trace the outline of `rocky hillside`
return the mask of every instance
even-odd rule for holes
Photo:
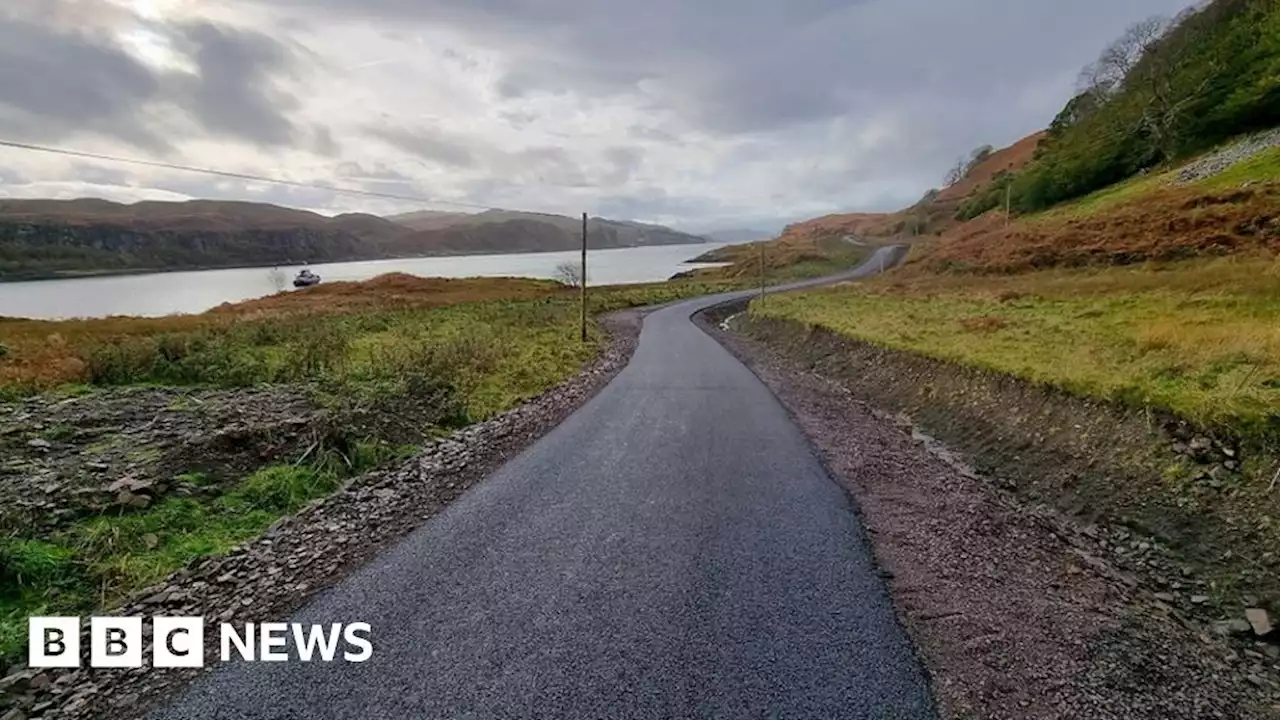
[[[258,203],[197,201],[179,203],[149,202],[124,205],[101,200],[0,200],[0,281],[36,278],[130,272],[334,262],[420,256],[568,250],[579,246],[580,220],[560,216],[494,211],[472,215],[457,213],[416,213],[403,223],[369,215],[350,214],[333,217]],[[591,247],[610,248],[705,242],[702,238],[655,226],[593,218],[590,222]]]
[[[497,244],[504,234],[493,230],[509,231],[532,228],[536,225],[549,226],[558,229],[559,237],[552,235],[547,228],[539,228],[535,233],[547,243],[534,249],[571,249],[578,246],[581,229],[581,219],[559,215],[493,209],[475,214],[428,211],[423,211],[388,217],[388,220],[417,231],[429,231],[451,230],[446,237],[452,242],[462,235],[474,238],[484,244]],[[662,226],[597,218],[588,220],[588,230],[593,247],[630,247],[654,245],[697,244],[706,242],[706,238],[681,232]],[[524,238],[520,243],[527,248],[537,244],[530,238]]]

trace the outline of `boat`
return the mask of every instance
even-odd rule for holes
[[[321,281],[321,277],[308,269],[304,269],[298,273],[293,282],[293,285],[298,288],[318,285]]]

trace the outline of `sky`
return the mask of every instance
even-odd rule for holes
[[[123,202],[207,198],[269,202],[327,213],[466,209],[474,205],[657,222],[692,231],[732,228],[778,229],[782,224],[833,212],[890,211],[912,204],[940,181],[957,159],[984,143],[1003,147],[1047,125],[1072,95],[1081,69],[1130,24],[1149,16],[1176,14],[1184,0],[348,0],[5,0],[0,8],[0,140],[55,147],[418,198],[430,202],[399,202],[0,147],[0,197],[100,197]]]

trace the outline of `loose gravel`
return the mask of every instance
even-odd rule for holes
[[[1181,183],[1190,183],[1210,178],[1223,172],[1270,149],[1280,146],[1280,127],[1272,130],[1253,135],[1192,163],[1181,169],[1176,180]]]
[[[1096,528],[1082,527],[1048,509],[1028,503],[966,467],[953,454],[913,429],[909,419],[890,417],[855,400],[845,388],[750,338],[707,325],[703,325],[756,373],[784,403],[824,459],[833,477],[853,495],[901,616],[929,670],[943,717],[1030,720],[1075,718],[1145,720],[1254,719],[1280,716],[1275,674],[1263,654],[1209,632],[1186,618],[1114,561]]]
[[[436,442],[411,462],[395,470],[370,473],[350,480],[340,491],[277,523],[259,539],[246,543],[224,556],[204,559],[178,572],[109,614],[128,616],[204,616],[206,623],[279,621],[432,516],[550,430],[589,399],[627,364],[638,339],[641,315],[630,310],[605,319],[612,340],[604,353],[574,378],[519,407]],[[132,719],[191,680],[201,671],[144,669],[18,670],[0,681],[0,720],[86,720],[90,718]],[[211,661],[218,651],[217,642],[205,644]],[[150,657],[150,645],[144,647],[144,657]],[[86,632],[81,647],[89,647]]]

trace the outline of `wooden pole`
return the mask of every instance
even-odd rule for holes
[[[581,342],[586,343],[588,338],[587,327],[587,234],[588,214],[584,212],[582,216],[582,236],[580,278],[580,296],[581,308],[580,321],[581,327]]]
[[[761,241],[759,245],[760,280],[760,297],[763,302],[766,292],[765,252],[765,242]]]

